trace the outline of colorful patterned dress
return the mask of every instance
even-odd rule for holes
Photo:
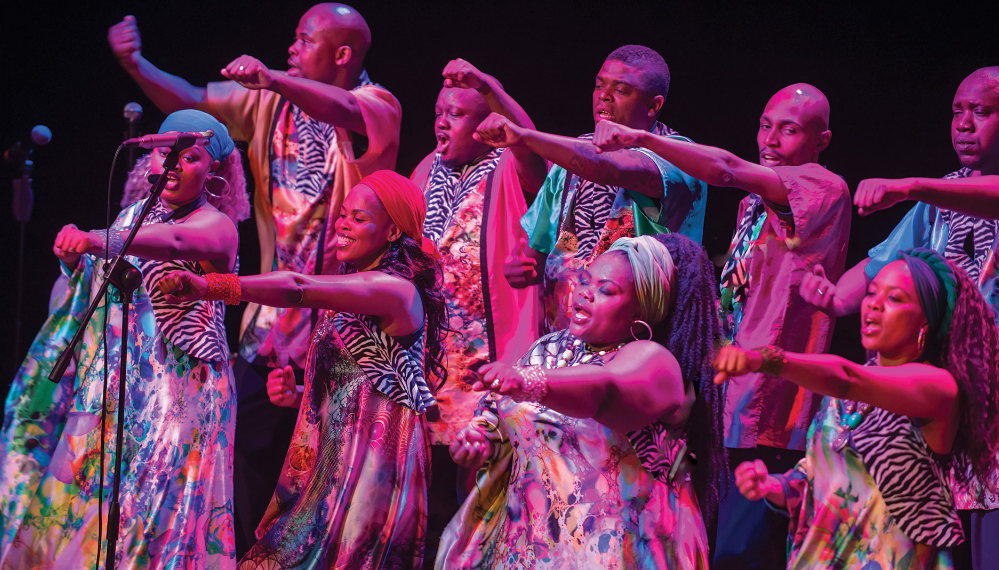
[[[833,449],[833,443],[840,432],[840,419],[844,402],[827,396],[809,431],[809,442],[805,456],[794,470],[778,476],[785,488],[791,520],[788,548],[788,569],[923,570],[944,570],[953,568],[950,548],[933,546],[912,539],[901,529],[905,518],[912,519],[913,511],[946,509],[952,517],[936,516],[933,524],[912,523],[913,532],[941,534],[937,539],[946,542],[959,541],[960,526],[954,527],[956,513],[942,474],[938,474],[939,486],[946,496],[927,507],[914,500],[892,513],[885,496],[853,443],[840,452]],[[903,469],[894,468],[892,477],[910,492],[930,488],[930,483],[912,478],[921,469],[914,463]],[[909,449],[920,450],[924,458],[932,458],[928,447],[915,427],[908,438]],[[897,444],[893,449],[873,446],[872,450],[887,461],[900,461]],[[867,417],[857,430],[870,426],[873,417]],[[887,418],[894,415],[882,411]]]
[[[202,272],[200,263],[147,261],[129,258],[143,273],[143,285],[135,292],[129,328],[125,439],[121,491],[121,523],[116,556],[116,568],[234,568],[231,491],[235,395],[224,326],[224,305],[220,302],[197,301],[168,305],[156,285],[164,273],[175,270]],[[46,377],[63,347],[67,345],[99,284],[99,258],[84,254],[77,269],[69,274],[69,287],[36,338],[7,398],[0,450],[3,455],[0,506],[3,517],[2,568],[94,568],[98,544],[98,500],[101,441],[100,413],[104,379],[103,319],[107,314],[108,390],[103,509],[109,509],[114,461],[122,305],[118,302],[102,303],[89,324],[77,358],[78,366],[56,387]],[[129,230],[145,199],[123,211],[111,228]],[[170,212],[160,204],[153,208],[147,223],[163,220]]]
[[[670,483],[669,471],[683,444],[672,428],[653,440],[638,432],[623,435],[592,420],[572,418],[533,403],[516,403],[510,398],[485,397],[476,420],[493,443],[494,456],[480,474],[477,485],[441,537],[436,569],[594,569],[598,568],[641,569],[706,569],[708,548],[705,528],[689,477]],[[521,364],[554,368],[557,355],[574,344],[575,338],[566,329],[538,339]],[[569,366],[585,363],[603,365],[602,356],[576,349]],[[651,441],[657,442],[656,449],[637,449],[631,441]],[[652,462],[662,469],[658,476],[645,466],[650,455],[658,455]]]
[[[424,329],[402,339],[387,336],[368,317],[327,311],[316,328],[308,355],[305,391],[295,431],[276,492],[258,531],[259,540],[239,563],[240,570],[421,568],[424,554],[429,474],[428,434],[423,412],[435,402],[424,379]]]

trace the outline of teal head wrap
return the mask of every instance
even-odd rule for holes
[[[668,313],[671,299],[672,282],[675,276],[675,267],[671,256],[665,245],[649,235],[633,238],[619,238],[607,251],[622,251],[626,253],[632,268],[639,305],[643,320],[652,327],[662,321]]]
[[[169,132],[200,132],[212,130],[214,134],[205,149],[213,159],[219,161],[225,160],[234,149],[234,143],[230,136],[226,127],[220,122],[210,115],[198,110],[189,109],[171,113],[160,126],[158,133],[161,134]]]
[[[905,261],[909,269],[930,331],[936,331],[936,339],[941,340],[948,333],[956,302],[956,281],[951,267],[941,255],[932,250],[924,248],[914,248],[898,252],[897,258]]]

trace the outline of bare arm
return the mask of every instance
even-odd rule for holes
[[[999,219],[999,175],[989,175],[950,179],[924,178],[920,177],[897,179],[868,179],[861,182],[853,199],[861,215],[867,215],[879,210],[885,209],[905,200],[915,200],[953,211],[980,218]]]
[[[151,224],[140,228],[127,252],[140,258],[167,261],[181,259],[191,261],[214,261],[221,270],[230,270],[234,267],[238,244],[238,233],[235,225],[229,217],[214,209],[205,209],[193,214],[181,224]],[[122,232],[123,239],[129,233]]]
[[[602,120],[597,126],[593,141],[594,150],[602,154],[618,152],[619,149],[639,146],[649,149],[692,177],[699,179],[712,186],[738,188],[758,195],[774,204],[789,205],[788,192],[780,178],[773,169],[741,159],[729,151],[718,148],[661,136]]]
[[[550,134],[520,127],[505,117],[492,115],[477,129],[476,138],[495,147],[524,148],[548,160],[585,179],[601,184],[619,186],[656,198],[661,198],[664,194],[662,177],[657,165],[643,153],[631,149],[599,154],[590,142],[574,138]]]
[[[367,135],[367,128],[357,99],[349,90],[317,81],[298,77],[291,77],[284,72],[271,70],[257,59],[247,55],[243,55],[230,62],[222,71],[222,75],[249,89],[266,89],[279,93],[311,117],[325,123],[350,130],[363,135]]]
[[[133,78],[144,92],[163,113],[171,113],[179,110],[193,108],[205,100],[206,88],[193,86],[185,80],[160,70],[141,55],[141,40],[134,16],[126,16],[124,20],[109,29],[108,40],[112,50],[122,66]]]
[[[841,317],[859,312],[861,304],[871,280],[866,274],[865,269],[871,258],[866,258],[843,274],[837,283],[833,284],[826,276],[821,265],[815,265],[812,273],[805,275],[799,288],[799,294],[806,301],[832,316]]]
[[[545,369],[548,392],[540,403],[568,416],[579,418],[591,418],[612,429],[627,432],[647,426],[684,405],[685,399],[684,382],[677,362],[671,353],[658,344],[647,341],[636,341],[624,346],[614,358],[602,366],[582,365],[565,368]],[[480,368],[483,380],[472,389],[490,389],[494,380],[499,379],[501,384],[493,391],[502,394],[516,393],[522,389],[522,378],[514,368],[501,363],[491,363]]]
[[[535,130],[535,125],[526,112],[503,88],[500,82],[492,76],[482,72],[470,63],[460,58],[448,63],[442,73],[445,87],[467,88],[476,89],[485,100],[491,112],[506,118],[518,126]],[[524,147],[510,147],[516,161],[516,167],[522,188],[529,193],[536,194],[543,183],[547,174],[547,164],[543,158]]]
[[[948,421],[956,416],[959,401],[957,384],[952,375],[946,370],[922,363],[909,363],[896,366],[863,366],[834,355],[793,353],[787,352],[785,365],[781,377],[817,394],[865,402],[893,413],[912,417]],[[729,346],[721,350],[715,360],[715,367],[719,372],[715,379],[717,384],[728,378],[759,370],[762,360],[759,351]]]

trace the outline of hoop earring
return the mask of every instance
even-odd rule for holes
[[[652,340],[653,336],[653,332],[649,324],[642,320],[638,319],[634,320],[629,327],[629,331],[631,334],[634,340]],[[633,326],[637,323],[643,325],[647,330],[650,336],[646,339],[641,339],[636,336],[633,331]]]
[[[220,176],[215,175],[206,180],[205,186],[205,191],[210,195],[217,198],[221,198],[229,195],[231,191],[231,187],[227,180]],[[214,192],[210,187],[213,180],[220,180],[225,186],[225,191],[221,193]]]
[[[918,334],[917,339],[917,348],[921,356],[924,353],[925,347],[925,329],[921,328]]]

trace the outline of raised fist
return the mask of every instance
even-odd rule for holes
[[[256,58],[244,54],[231,62],[221,70],[221,74],[228,79],[232,80],[246,88],[255,90],[271,88],[276,72],[271,70]]]
[[[138,27],[134,16],[128,15],[120,22],[110,28],[107,36],[110,46],[115,56],[124,67],[131,67],[137,64],[138,59],[141,55],[141,49],[142,45]]]

